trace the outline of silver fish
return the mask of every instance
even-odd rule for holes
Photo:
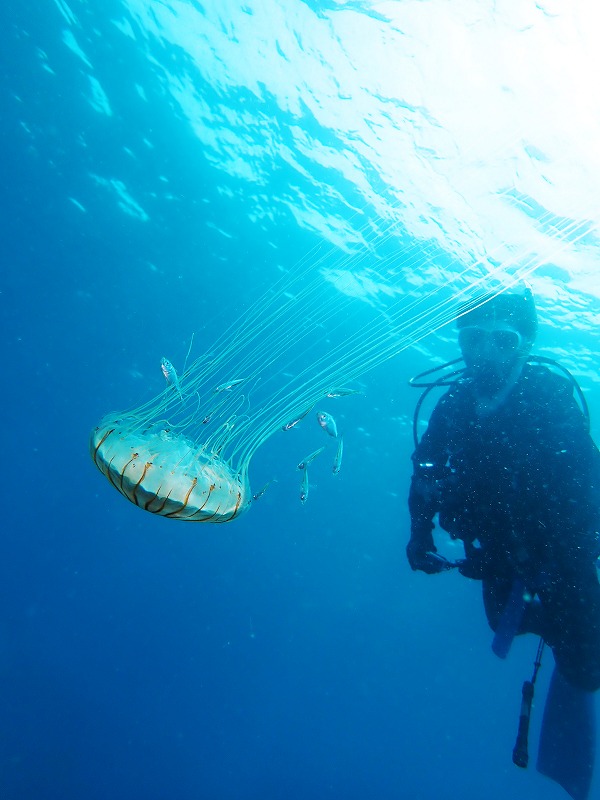
[[[338,474],[341,468],[342,459],[343,453],[343,438],[342,434],[339,438],[338,449],[334,460],[333,467],[333,474],[336,475]]]
[[[282,430],[285,431],[291,430],[294,427],[311,411],[314,406],[312,404],[309,408],[298,417],[282,426]]]
[[[297,466],[297,470],[303,470],[307,468],[312,462],[326,447],[323,446],[304,458]]]
[[[252,496],[252,500],[255,501],[259,499],[265,492],[269,486],[271,482],[272,481],[268,481],[262,488],[261,490]]]
[[[308,469],[303,470],[303,476],[301,484],[300,493],[300,499],[302,504],[305,504],[308,498],[309,490],[308,473]]]
[[[317,419],[319,424],[327,434],[335,438],[338,436],[337,427],[336,423],[333,417],[329,413],[325,412],[317,412]]]
[[[326,396],[329,398],[343,397],[362,393],[358,390],[347,388],[334,388],[329,391]]]
[[[182,400],[183,398],[177,373],[173,365],[167,358],[163,357],[161,361],[161,370],[168,384],[173,385]]]
[[[247,379],[243,378],[241,379],[235,379],[219,385],[214,388],[213,392],[216,393],[227,391],[244,382]]]

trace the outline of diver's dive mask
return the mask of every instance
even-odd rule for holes
[[[464,360],[479,392],[487,396],[495,395],[510,384],[514,383],[530,350],[531,342],[525,339],[520,332],[507,323],[483,323],[461,328],[459,332],[459,343]]]

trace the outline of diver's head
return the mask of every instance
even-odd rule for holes
[[[483,298],[467,307],[457,321],[461,352],[469,371],[483,392],[490,395],[498,393],[508,382],[517,378],[534,342],[537,331],[537,316],[532,291],[528,287],[521,291],[511,290],[487,299]]]

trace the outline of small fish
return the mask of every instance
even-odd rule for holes
[[[300,495],[301,504],[305,504],[308,498],[309,490],[308,473],[308,469],[303,470],[303,476],[301,484]]]
[[[161,370],[168,384],[173,385],[182,400],[183,398],[177,373],[173,365],[168,359],[163,357],[161,361]]]
[[[214,388],[214,393],[225,392],[223,391],[228,391],[242,383],[247,379],[242,378],[240,379],[235,379],[219,385]]]
[[[362,393],[358,390],[347,388],[336,388],[329,391],[326,396],[329,398],[343,397]]]
[[[338,436],[337,427],[336,423],[333,417],[329,413],[325,412],[317,412],[317,419],[319,424],[327,434],[335,438]]]
[[[269,486],[271,482],[272,481],[268,481],[262,488],[261,490],[252,496],[252,500],[255,501],[259,499],[265,492]]]
[[[342,459],[343,453],[343,438],[342,434],[339,438],[338,449],[334,460],[333,467],[333,474],[336,475],[338,474],[341,468]]]
[[[285,424],[282,428],[283,431],[287,431],[292,429],[294,427],[311,411],[314,406],[310,406],[309,408],[298,417],[291,421]]]
[[[303,470],[307,468],[312,462],[326,447],[323,446],[312,453],[303,459],[297,466],[297,470]]]
[[[294,420],[287,423],[283,426],[282,427],[282,431],[286,431],[290,430],[296,426],[304,418],[305,414],[301,415],[303,416],[297,418]]]

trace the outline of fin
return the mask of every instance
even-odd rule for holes
[[[593,694],[568,683],[555,666],[545,706],[536,769],[542,774],[561,785],[573,800],[586,800],[590,789],[594,765],[595,745],[595,707]]]
[[[514,579],[509,598],[503,611],[498,624],[492,644],[492,650],[499,658],[506,659],[513,641],[520,628],[527,605],[525,588],[525,584],[519,579]]]

